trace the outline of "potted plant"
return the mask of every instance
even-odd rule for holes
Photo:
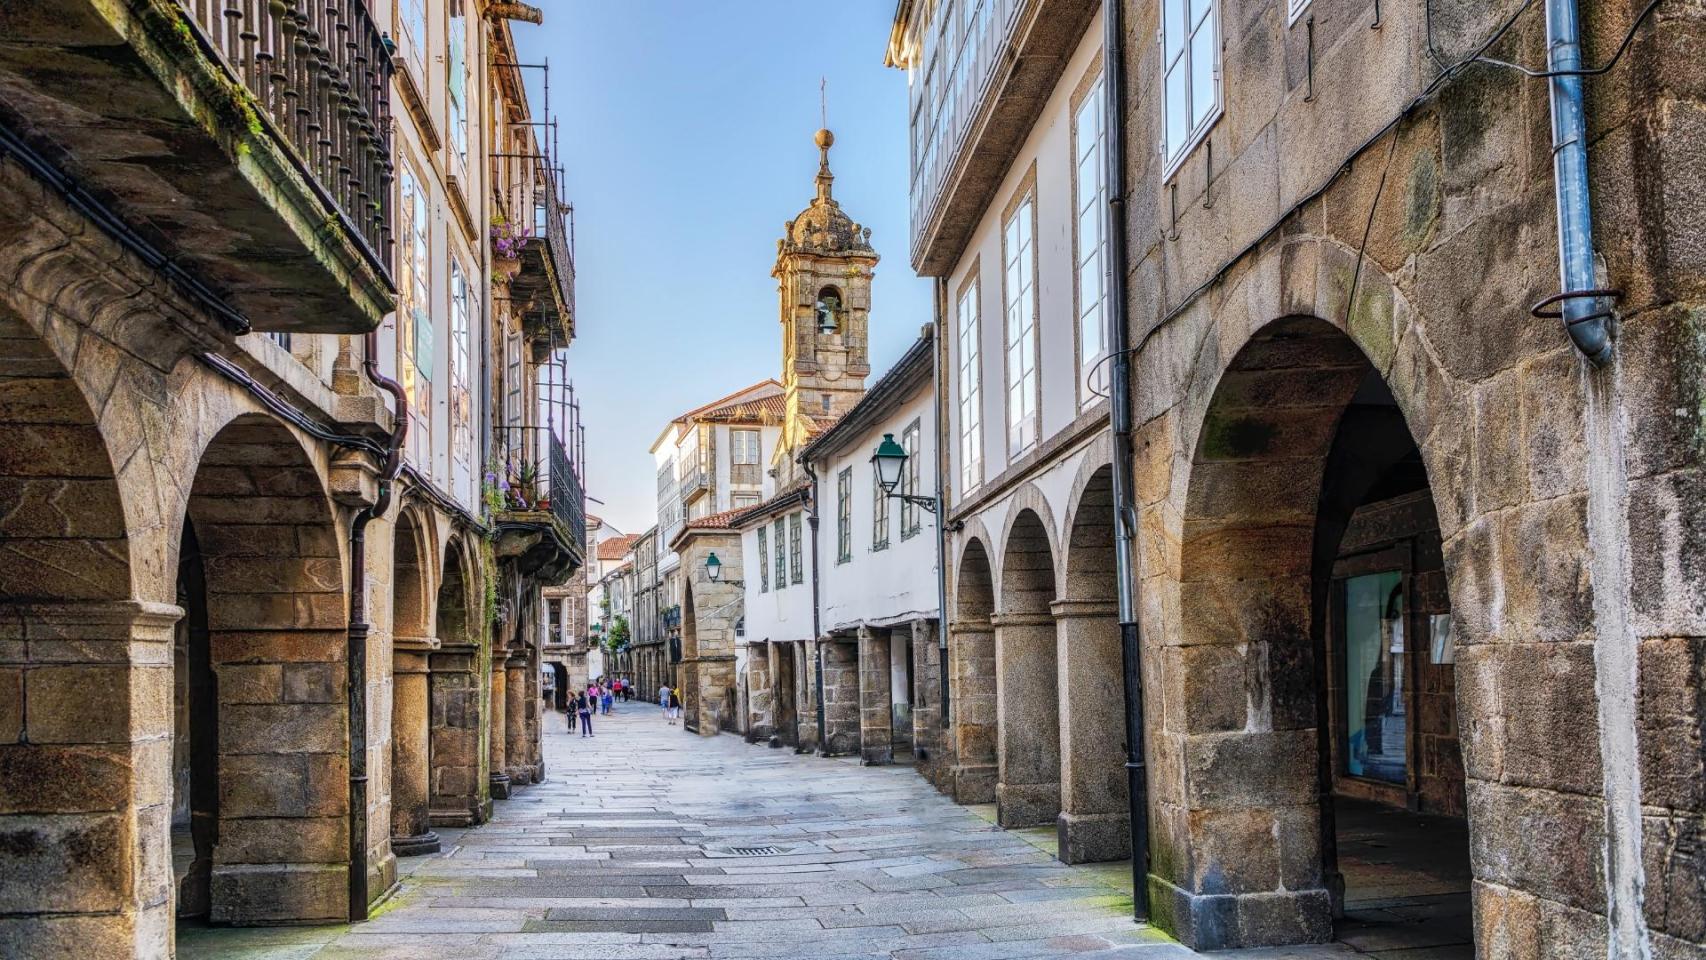
[[[493,215],[490,228],[490,240],[494,257],[493,266],[494,275],[507,282],[515,277],[520,271],[520,253],[530,234],[525,224],[513,224],[501,215]]]

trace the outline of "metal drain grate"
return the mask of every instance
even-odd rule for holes
[[[780,855],[784,853],[783,849],[779,847],[766,845],[767,846],[737,847],[729,847],[730,854],[740,857],[763,857]]]

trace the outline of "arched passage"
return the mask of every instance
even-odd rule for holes
[[[214,922],[235,924],[337,920],[347,916],[348,822],[347,700],[345,686],[346,605],[340,543],[330,501],[300,442],[276,420],[247,414],[223,427],[202,454],[189,495],[187,553],[199,549],[203,591],[186,590],[191,635],[205,621],[208,653],[217,682],[211,717],[191,718],[192,727],[217,724],[217,839],[212,851],[208,917]]]
[[[1056,632],[1051,607],[1055,600],[1053,553],[1046,525],[1034,509],[1021,508],[1009,528],[1001,568],[1000,607],[993,620],[996,660],[996,690],[999,724],[998,822],[1005,827],[1054,825],[1060,812],[1061,770],[1058,664]]]
[[[1288,318],[1266,326],[1231,360],[1213,394],[1193,453],[1180,550],[1180,637],[1165,659],[1186,774],[1181,802],[1163,814],[1157,870],[1192,893],[1179,926],[1196,928],[1188,938],[1198,947],[1329,939],[1334,916],[1348,903],[1354,919],[1338,931],[1353,942],[1374,927],[1383,947],[1426,945],[1440,955],[1471,955],[1463,769],[1456,733],[1449,602],[1438,525],[1421,456],[1389,389],[1350,337],[1317,318]],[[1409,894],[1426,898],[1427,924],[1392,906]],[[1426,943],[1402,939],[1421,931]]]
[[[955,752],[956,761],[952,777],[952,792],[957,803],[987,803],[995,800],[998,765],[998,732],[994,627],[994,591],[989,556],[982,539],[970,538],[961,556],[954,594],[954,615],[950,636],[952,669]]]
[[[0,639],[0,841],[7,851],[0,914],[8,914],[6,943],[21,956],[52,954],[71,944],[99,938],[116,952],[149,955],[164,951],[172,906],[154,893],[171,884],[167,842],[173,808],[168,783],[172,671],[167,657],[176,608],[135,602],[125,519],[113,462],[90,405],[46,341],[15,316],[0,313]]]
[[[479,791],[481,741],[481,693],[483,681],[479,671],[479,635],[474,629],[475,615],[470,606],[478,595],[465,545],[460,537],[452,537],[445,547],[435,605],[436,614],[434,638],[439,644],[430,656],[430,780],[429,787],[430,821],[433,825],[464,826],[483,821],[488,811]]]
[[[392,633],[393,655],[392,690],[391,845],[396,856],[414,856],[438,851],[439,839],[430,828],[431,751],[430,746],[430,655],[435,644],[427,629],[430,568],[422,525],[412,510],[404,509],[397,515],[393,535],[392,572]]]
[[[1053,606],[1056,622],[1060,672],[1061,806],[1059,833],[1059,858],[1068,863],[1120,860],[1131,855],[1125,745],[1123,671],[1118,615],[1114,541],[1114,512],[1111,465],[1095,469],[1081,487],[1066,535],[1064,594]]]

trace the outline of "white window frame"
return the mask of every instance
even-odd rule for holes
[[[760,524],[756,530],[756,551],[758,555],[760,571],[760,593],[769,593],[770,585],[770,576],[768,552],[768,524]]]
[[[473,423],[471,341],[473,325],[470,285],[458,259],[451,257],[449,295],[452,342],[450,353],[450,410],[453,462],[465,467],[471,466],[473,458]]]
[[[845,467],[837,475],[837,565],[850,562],[852,558],[851,506],[852,488],[852,467]]]
[[[1160,50],[1162,107],[1161,152],[1164,162],[1163,180],[1170,180],[1224,112],[1221,53],[1219,35],[1219,0],[1162,0],[1158,43]],[[1191,122],[1196,100],[1192,77],[1195,65],[1196,40],[1204,31],[1214,61],[1211,68],[1212,101],[1205,115],[1199,121]],[[1186,112],[1184,132],[1177,144],[1168,141],[1172,83],[1176,66],[1180,83],[1185,83],[1184,104]],[[1168,38],[1174,16],[1182,16],[1191,23],[1189,29],[1183,22],[1177,25],[1185,34],[1177,52],[1169,52]],[[1202,12],[1195,12],[1199,4]]]
[[[1098,365],[1107,355],[1107,257],[1108,235],[1106,216],[1106,130],[1103,80],[1098,76],[1073,114],[1074,200],[1074,295],[1079,345],[1079,404],[1081,411],[1099,399],[1091,382]],[[1093,237],[1087,236],[1087,225],[1095,232]],[[1093,280],[1093,297],[1086,294]],[[1087,134],[1086,121],[1092,126]]]
[[[921,481],[920,459],[921,418],[914,420],[903,429],[901,445],[908,454],[902,468],[899,487],[903,498],[917,497]],[[909,499],[902,499],[900,539],[904,541],[921,532],[923,508]]]
[[[1038,349],[1035,193],[1031,189],[1019,203],[1010,218],[1003,224],[1002,245],[1002,276],[1005,346],[1005,396],[1009,463],[1035,448],[1040,438],[1039,412],[1040,376]]]
[[[980,278],[975,273],[960,294],[956,306],[957,329],[959,354],[958,361],[960,468],[962,493],[975,489],[983,480],[983,458],[981,426],[981,359]]]

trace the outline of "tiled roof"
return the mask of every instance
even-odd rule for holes
[[[801,478],[757,505],[740,509],[730,526],[741,527],[753,521],[766,518],[773,508],[781,506],[791,506],[809,486],[809,480]]]
[[[693,419],[705,422],[740,423],[780,423],[785,414],[785,399],[781,394],[742,401],[704,411],[693,415]]]
[[[629,534],[611,538],[599,543],[597,547],[597,559],[601,561],[614,561],[621,560],[630,550],[635,542],[639,539],[638,535]]]
[[[742,507],[742,508],[727,510],[689,521],[685,524],[688,529],[730,529],[735,517],[751,509],[750,507]]]
[[[774,387],[780,392],[781,384],[774,379],[770,378],[733,392],[687,412],[674,419],[676,423],[701,418],[706,414],[725,407],[736,406],[745,401],[735,401],[737,397],[768,386]]]

